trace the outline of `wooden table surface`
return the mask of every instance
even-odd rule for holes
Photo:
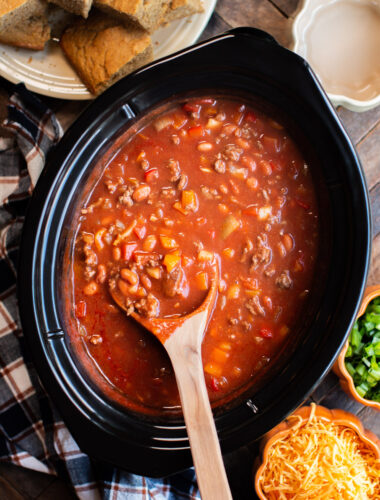
[[[371,201],[373,224],[373,236],[372,259],[368,284],[380,284],[380,106],[372,110],[360,114],[349,111],[343,108],[338,108],[338,114],[357,149],[366,175]],[[283,45],[289,47],[291,43],[291,28],[295,14],[299,6],[299,0],[219,0],[214,13],[200,40],[206,39],[236,26],[251,26],[265,30],[271,34]],[[8,500],[19,499],[52,499],[57,500],[75,498],[63,483],[58,480],[28,471],[21,471],[6,465],[0,465],[0,497]],[[340,388],[337,377],[330,372],[309,399],[330,408],[342,408],[359,416],[365,426],[380,436],[380,414],[374,410],[363,406],[348,398]],[[256,497],[253,491],[251,468],[257,453],[257,444],[252,444],[226,456],[225,460],[231,486],[235,500],[248,500]],[[49,105],[54,108],[65,129],[85,107],[87,103],[49,100]],[[5,116],[6,93],[0,87],[0,119]],[[0,130],[0,136],[5,136],[4,131]]]

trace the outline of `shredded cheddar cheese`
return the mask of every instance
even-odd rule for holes
[[[292,416],[287,420],[292,427],[291,432],[273,444],[270,449],[268,464],[264,469],[260,479],[261,488],[268,500],[371,500],[380,499],[380,460],[376,458],[374,452],[364,443],[353,429],[335,423],[326,419],[315,419],[315,406],[313,406],[308,421],[303,424],[301,416]]]

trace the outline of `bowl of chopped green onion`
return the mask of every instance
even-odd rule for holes
[[[343,390],[357,401],[364,405],[374,408],[380,411],[380,285],[367,287],[358,315],[357,319],[351,331],[348,339],[334,366],[334,371],[340,378],[340,382]]]

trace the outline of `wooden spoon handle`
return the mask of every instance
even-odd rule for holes
[[[218,438],[206,388],[203,370],[200,347],[171,345],[170,340],[165,345],[170,356],[175,373],[178,386],[194,464],[202,500],[233,500],[230,490],[224,466]]]

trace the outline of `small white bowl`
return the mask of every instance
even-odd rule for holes
[[[294,22],[292,31],[294,44],[292,50],[307,60],[317,75],[331,100],[335,106],[341,105],[353,111],[365,111],[380,105],[380,30],[370,30],[366,31],[368,26],[373,28],[380,24],[380,0],[304,0]],[[363,69],[363,75],[355,71],[361,80],[358,84],[350,89],[342,83],[339,89],[338,84],[329,82],[326,73],[330,76],[340,69],[346,76],[356,65]],[[316,55],[316,40],[313,44],[309,43],[312,36],[316,37],[318,23],[325,22],[323,29],[321,23],[319,27],[320,42],[318,60],[324,62],[330,57],[330,68],[323,71],[321,66],[315,63],[311,54],[311,49]],[[355,37],[361,36],[357,33],[366,34],[357,43],[364,43],[369,52],[357,51],[355,60]],[[347,22],[343,23],[338,9],[347,16]],[[344,56],[338,57],[337,50],[344,51]],[[362,23],[356,26],[353,30],[353,23]],[[367,9],[361,11],[357,9]],[[358,14],[353,14],[356,10]],[[340,43],[340,49],[337,48]],[[370,38],[369,34],[373,34]]]

